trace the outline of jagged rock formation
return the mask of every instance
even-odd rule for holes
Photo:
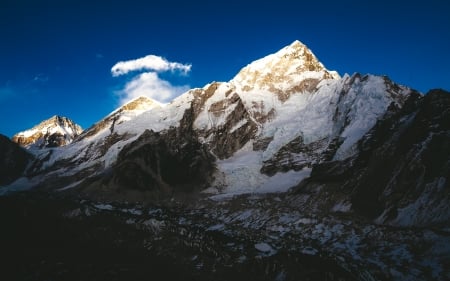
[[[144,112],[151,109],[161,107],[161,104],[157,102],[146,97],[141,96],[123,105],[103,119],[98,122],[91,127],[84,131],[80,136],[79,140],[84,138],[88,138],[95,135],[107,127],[112,135],[114,132],[114,127],[116,123],[119,124]]]
[[[10,140],[5,136],[0,134],[0,186],[9,184],[21,176],[25,170],[28,164],[32,159],[32,155],[30,154],[18,145]]]
[[[84,192],[106,198],[115,198],[104,194],[120,190],[120,201],[125,199],[138,200],[144,196],[148,198],[162,198],[182,193],[188,193],[206,188],[212,181],[215,170],[214,157],[208,150],[206,146],[199,142],[196,133],[191,126],[186,125],[160,132],[156,132],[147,130],[134,141],[126,145],[120,152],[117,160],[110,170],[99,175],[82,187],[78,192]],[[181,123],[189,122],[192,117],[192,111],[187,111]],[[98,185],[103,187],[99,195]],[[136,199],[136,191],[138,194]]]
[[[392,108],[358,143],[360,153],[354,157],[341,161],[324,162],[314,166],[310,178],[302,183],[296,188],[297,200],[308,198],[301,206],[312,206],[316,209],[324,211],[338,210],[347,212],[351,210],[382,223],[406,226],[414,225],[419,226],[432,225],[438,223],[448,223],[450,219],[450,185],[448,181],[450,174],[450,93],[440,90],[432,90],[426,96],[411,95],[401,110]]]
[[[29,147],[31,146],[39,148],[50,147],[57,147],[66,145],[70,143],[83,131],[81,127],[68,118],[55,115],[30,129],[17,134],[12,137],[12,141],[13,141],[24,147]]]

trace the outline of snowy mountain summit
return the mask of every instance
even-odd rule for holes
[[[73,141],[83,130],[79,125],[74,122],[69,118],[56,115],[42,122],[30,129],[22,132],[20,132],[13,136],[12,140],[22,146],[29,147],[54,147],[67,145]]]
[[[285,101],[291,93],[306,91],[312,91],[322,79],[339,79],[340,77],[336,71],[328,71],[309,49],[305,45],[298,41],[294,41],[291,45],[287,46],[279,51],[251,63],[240,71],[231,82],[241,87],[243,91],[250,91],[255,88],[268,90],[277,94],[280,100]]]

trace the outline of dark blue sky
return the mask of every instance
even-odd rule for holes
[[[164,57],[169,61],[193,65],[187,76],[169,72],[158,75],[174,85],[187,85],[200,88],[211,81],[227,81],[249,62],[274,52],[297,39],[306,44],[329,70],[337,70],[340,74],[357,72],[387,75],[397,82],[425,92],[431,88],[450,89],[450,1],[429,0],[425,1],[298,1],[238,1],[234,0],[222,1],[159,1],[94,1],[74,1],[2,0],[0,7],[0,133],[10,136],[56,114],[67,116],[86,128],[106,115],[117,107],[120,99],[117,95],[136,73],[113,77],[110,68],[118,62],[140,58],[151,54]]]

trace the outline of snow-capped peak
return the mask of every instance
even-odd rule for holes
[[[133,99],[115,110],[109,114],[101,120],[89,128],[85,130],[78,140],[80,140],[87,137],[91,137],[108,128],[110,133],[112,133],[116,124],[120,124],[131,120],[144,113],[153,109],[162,108],[164,105],[155,100],[152,99],[145,96],[140,96],[134,99]]]
[[[20,145],[28,147],[33,146],[43,147],[54,146],[60,146],[68,144],[73,141],[75,137],[82,133],[83,129],[69,118],[55,115],[55,116],[43,121],[39,124],[28,130],[20,132],[13,136],[12,140]]]
[[[120,111],[146,111],[152,109],[156,107],[161,107],[164,105],[159,102],[145,96],[140,96],[125,104],[118,109]]]
[[[286,92],[310,92],[314,90],[316,85],[323,79],[339,79],[340,77],[336,71],[328,71],[308,47],[297,40],[291,44],[283,48],[277,52],[255,61],[243,68],[231,81],[231,82],[239,87],[244,91],[250,91],[253,89],[263,89],[275,93]],[[280,100],[284,100],[288,97],[282,97],[279,95]]]

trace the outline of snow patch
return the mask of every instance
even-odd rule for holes
[[[244,125],[248,122],[247,119],[243,119],[241,120],[231,128],[230,133],[230,134],[232,133]]]
[[[211,226],[206,229],[208,231],[219,231],[224,229],[225,227],[225,225],[223,224],[219,224]]]
[[[256,249],[261,252],[268,256],[276,254],[277,251],[276,250],[272,248],[272,246],[267,243],[263,242],[262,242],[254,245],[255,249]]]
[[[21,177],[12,183],[6,186],[0,186],[0,196],[2,196],[6,195],[10,193],[24,191],[29,190],[31,189],[33,185],[33,181],[25,177]]]
[[[75,182],[62,188],[57,189],[56,191],[62,191],[70,189],[77,186],[78,185],[82,182],[84,181],[82,180]]]
[[[342,202],[340,202],[333,206],[334,207],[330,210],[333,212],[349,212],[351,209],[351,203],[346,201]]]
[[[114,210],[114,207],[112,205],[108,204],[96,204],[93,206],[100,210],[106,210],[110,211]]]

